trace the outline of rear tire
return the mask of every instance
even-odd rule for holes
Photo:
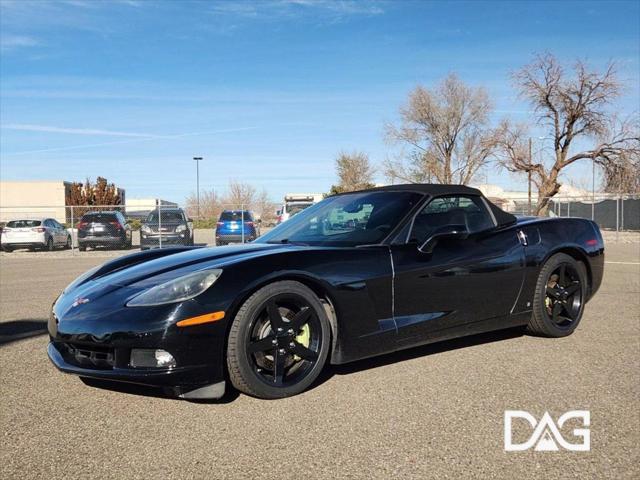
[[[79,247],[79,251],[82,251],[83,252],[87,250],[87,247],[85,246],[80,245]]]
[[[72,240],[71,236],[67,236],[67,240],[64,248],[67,249],[67,250],[72,248]]]
[[[265,399],[283,398],[301,393],[313,383],[322,371],[330,349],[331,330],[326,311],[314,292],[301,283],[293,281],[279,281],[266,286],[254,293],[242,306],[233,320],[229,333],[227,349],[227,365],[231,382],[235,388],[246,394]]]
[[[54,249],[54,245],[53,238],[51,237],[48,238],[45,249],[48,251],[53,251]]]
[[[527,328],[528,332],[537,335],[551,337],[562,337],[570,335],[578,326],[583,314],[587,291],[587,273],[584,264],[565,254],[559,253],[549,258],[542,268],[539,275],[534,296],[532,317]]]
[[[2,248],[4,249],[3,250],[8,253],[10,253],[14,250],[12,249],[14,248],[6,246]]]

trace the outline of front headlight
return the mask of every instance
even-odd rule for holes
[[[186,230],[187,229],[186,225],[180,225],[176,227],[175,231],[176,233],[180,233]]]
[[[214,269],[201,271],[189,274],[153,287],[136,296],[127,303],[128,307],[149,306],[153,306],[181,302],[195,297],[199,295],[209,288],[219,277],[222,273],[222,269]]]

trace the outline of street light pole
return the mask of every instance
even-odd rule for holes
[[[196,161],[197,179],[197,219],[200,220],[200,210],[199,189],[199,162],[204,159],[202,158],[204,157],[193,157],[193,160]]]

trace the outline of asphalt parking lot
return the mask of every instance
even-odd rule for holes
[[[599,293],[589,305],[575,335],[562,339],[542,339],[511,332],[483,335],[420,348],[340,367],[328,367],[320,383],[304,394],[283,400],[265,401],[233,393],[218,403],[193,403],[165,398],[135,389],[117,391],[87,386],[77,378],[57,372],[46,357],[47,338],[43,330],[51,303],[63,287],[81,272],[106,260],[102,255],[71,255],[67,252],[1,255],[0,262],[0,478],[289,478],[304,476],[310,478],[640,478],[640,469],[640,243],[608,243],[605,279]],[[568,410],[585,409],[591,411],[591,452],[503,452],[503,416],[506,409],[529,411],[538,418],[547,410],[555,418]]]

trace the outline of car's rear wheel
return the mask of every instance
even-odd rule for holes
[[[247,394],[261,398],[270,399],[288,397],[302,392],[314,382],[323,369],[330,348],[330,324],[324,307],[314,292],[301,283],[293,281],[280,281],[266,286],[255,293],[244,303],[234,318],[229,334],[227,350],[227,363],[230,379],[235,388]]]
[[[67,236],[66,244],[65,245],[65,249],[71,249],[72,247],[72,240],[71,236]]]
[[[587,291],[587,273],[584,264],[565,254],[560,253],[552,256],[545,264],[541,270],[537,283],[535,292],[532,317],[528,326],[529,332],[540,335],[551,337],[561,337],[569,335],[577,328],[583,314]]]
[[[53,251],[54,249],[54,245],[53,238],[51,237],[49,237],[46,244],[45,249],[48,251]]]
[[[13,251],[13,248],[9,246],[4,246],[3,249],[5,252],[10,253]]]

